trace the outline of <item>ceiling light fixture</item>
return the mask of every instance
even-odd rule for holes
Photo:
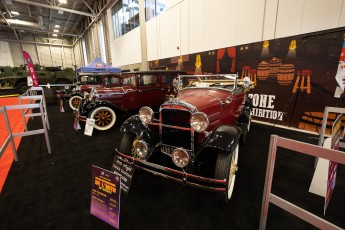
[[[55,25],[55,28],[60,28],[60,25]]]
[[[52,30],[55,32],[59,32],[59,30],[57,29]]]
[[[67,0],[59,0],[59,3],[63,4],[67,4]]]
[[[13,15],[19,15],[19,12],[15,11],[14,11],[9,12]]]
[[[52,34],[52,36],[57,37],[59,35],[56,34]]]

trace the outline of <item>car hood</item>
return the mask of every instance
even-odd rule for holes
[[[192,112],[193,113],[197,112],[201,112],[205,113],[208,117],[210,123],[220,118],[220,116],[222,108],[222,98],[212,94],[207,94],[204,92],[199,91],[201,92],[185,93],[184,93],[180,95],[176,98],[170,101],[164,103],[161,108],[175,108],[182,107],[186,108]]]

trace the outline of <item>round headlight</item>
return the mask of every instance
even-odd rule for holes
[[[147,144],[143,141],[142,140],[137,142],[134,145],[135,157],[140,158],[138,159],[144,158],[146,157],[148,152],[148,148]]]
[[[207,115],[201,112],[198,112],[193,114],[190,120],[191,127],[196,131],[198,132],[202,132],[202,131],[206,130],[209,124],[209,119],[208,121]]]
[[[81,90],[81,86],[79,85],[78,84],[75,88],[76,91],[80,91]]]
[[[153,118],[153,111],[150,107],[144,106],[146,107],[142,107],[139,111],[139,117],[142,122],[147,124],[147,123],[151,122],[151,121]]]
[[[190,159],[188,154],[184,149],[178,148],[174,150],[172,154],[172,159],[175,165],[182,168],[188,165]]]

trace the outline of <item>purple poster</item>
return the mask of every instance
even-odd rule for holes
[[[119,230],[120,201],[120,176],[110,171],[100,168],[96,166],[92,166],[92,171],[91,194],[91,198],[90,213],[95,216],[111,225]]]
[[[330,201],[335,185],[337,169],[337,163],[332,161],[329,161],[329,166],[327,182],[327,190],[325,198],[324,211],[324,216],[326,211],[326,210]],[[339,141],[340,137],[341,125],[343,115],[341,114],[336,120],[333,125],[332,127],[331,146],[332,149],[339,150]]]

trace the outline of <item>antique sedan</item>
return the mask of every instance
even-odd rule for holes
[[[98,87],[93,87],[89,95],[86,95],[84,99],[80,103],[78,111],[74,112],[80,121],[86,121],[86,118],[95,119],[95,129],[103,131],[111,128],[115,124],[116,120],[119,115],[126,115],[130,113],[137,112],[142,106],[159,107],[169,95],[174,94],[173,80],[177,78],[180,74],[186,74],[182,71],[170,70],[158,70],[154,71],[142,71],[123,73],[120,75],[110,75],[103,78],[103,85]]]
[[[125,121],[120,130],[124,132],[119,150],[117,154],[127,159],[140,169],[168,178],[181,183],[213,191],[218,191],[219,197],[225,201],[229,200],[233,191],[238,164],[239,142],[244,142],[250,128],[251,114],[251,101],[246,95],[251,86],[250,78],[239,80],[236,75],[195,75],[193,76],[180,76],[177,85],[179,92],[175,98],[165,102],[160,106],[158,119],[151,108],[147,106],[141,108],[138,115],[134,115]]]

